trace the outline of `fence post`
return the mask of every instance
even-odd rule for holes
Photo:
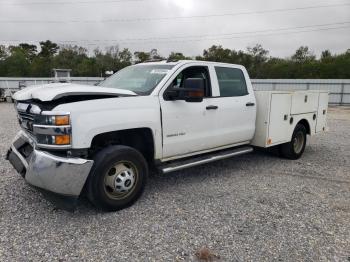
[[[306,85],[306,89],[309,90],[310,90],[310,83],[307,83]]]
[[[345,89],[345,85],[343,82],[341,85],[341,94],[340,105],[343,105],[343,98]]]

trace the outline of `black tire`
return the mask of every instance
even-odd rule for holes
[[[294,160],[299,159],[302,155],[305,149],[307,138],[307,132],[305,126],[301,124],[297,124],[293,132],[292,138],[290,142],[280,145],[279,150],[281,156],[288,159]],[[294,146],[297,142],[298,146]],[[301,144],[299,144],[299,140]],[[298,142],[295,141],[297,140]]]
[[[141,196],[146,184],[148,176],[148,167],[146,161],[141,153],[130,147],[118,145],[116,146],[110,146],[97,153],[94,158],[94,164],[89,175],[86,186],[88,199],[98,208],[107,211],[116,211],[130,206]],[[135,179],[132,181],[132,187],[128,193],[124,197],[122,193],[116,192],[118,186],[116,186],[118,177],[125,175],[124,173],[129,171],[120,172],[120,175],[116,175],[119,171],[116,171],[117,167],[121,162],[124,167],[129,167],[132,172]],[[111,178],[115,186],[112,188],[105,182]],[[113,168],[115,172],[112,177],[110,174]],[[122,183],[126,183],[128,181],[122,181]]]

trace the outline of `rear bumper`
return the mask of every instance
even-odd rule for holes
[[[94,161],[80,158],[69,158],[57,156],[37,149],[33,140],[21,130],[17,135],[7,154],[7,158],[14,167],[30,185],[51,193],[57,199],[66,199],[70,201],[78,198],[82,190]],[[51,201],[60,206],[59,201]]]

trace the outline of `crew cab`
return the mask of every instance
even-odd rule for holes
[[[290,159],[297,159],[303,154],[306,144],[307,135],[313,135],[325,131],[328,100],[328,93],[323,91],[254,91],[246,69],[242,66],[222,63],[198,61],[158,61],[138,64],[126,67],[96,86],[89,86],[66,83],[57,83],[29,87],[18,92],[14,96],[21,131],[17,134],[6,157],[29,184],[43,191],[57,206],[65,208],[74,207],[79,196],[84,193],[95,206],[104,210],[113,211],[128,207],[140,197],[146,185],[149,170],[157,170],[163,173],[167,173],[217,160],[252,152],[255,147],[278,147],[281,156]]]

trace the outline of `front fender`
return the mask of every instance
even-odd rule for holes
[[[137,97],[124,97],[96,100],[92,100],[61,105],[55,108],[55,110],[63,110],[71,112],[72,138],[72,148],[77,149],[86,148],[90,148],[92,140],[95,136],[103,133],[138,128],[149,128],[153,134],[155,146],[155,158],[161,158],[162,149],[161,140],[160,107],[158,97],[148,96],[141,96]]]

